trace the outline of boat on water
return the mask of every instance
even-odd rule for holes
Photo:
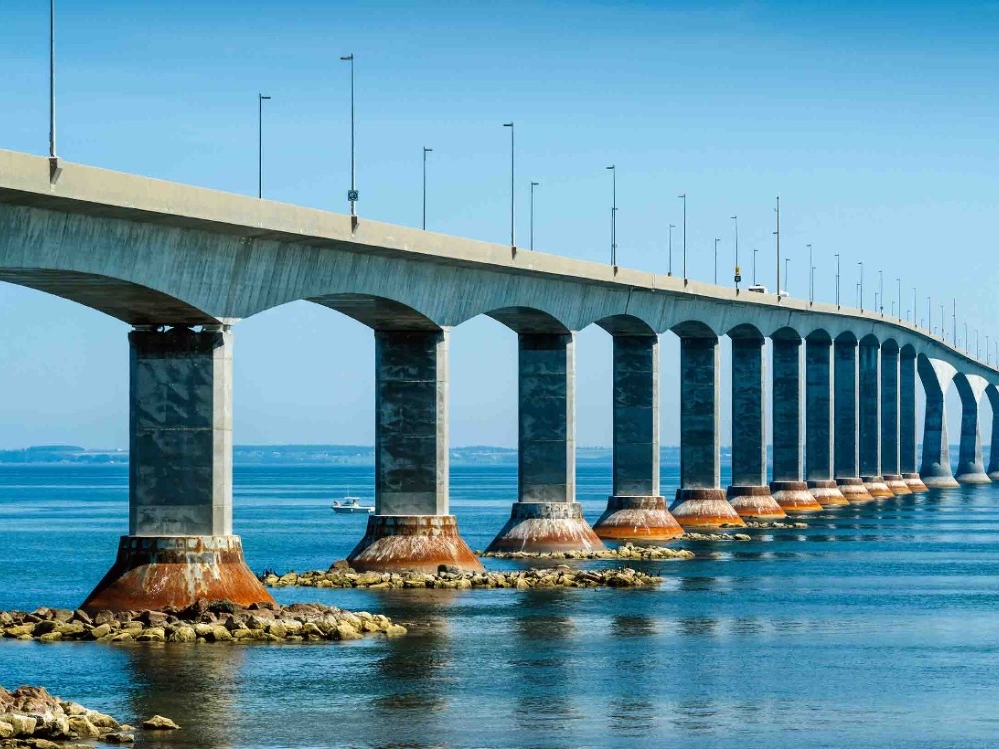
[[[342,514],[353,514],[357,513],[364,514],[370,514],[374,512],[374,507],[361,505],[359,498],[346,496],[342,501],[333,500],[332,508],[335,513]]]

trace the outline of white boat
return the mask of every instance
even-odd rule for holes
[[[356,513],[365,514],[369,514],[374,513],[374,507],[361,505],[359,498],[355,497],[345,496],[342,501],[333,501],[332,508],[334,512],[340,514],[352,514]]]

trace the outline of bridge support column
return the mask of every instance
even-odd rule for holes
[[[773,480],[770,487],[776,501],[789,515],[821,511],[821,506],[810,492],[807,483],[802,480],[800,338],[774,337],[772,341],[773,354]]]
[[[744,522],[726,499],[726,494],[720,487],[719,396],[719,352],[717,336],[681,336],[680,471],[681,485],[669,510],[684,528],[714,528],[728,525],[745,526]]]
[[[786,513],[774,499],[766,482],[766,443],[765,436],[766,370],[763,352],[765,339],[759,334],[741,336],[731,335],[732,366],[732,483],[727,492],[729,500],[740,517],[762,520],[778,520],[786,517]]]
[[[909,489],[914,493],[927,491],[927,487],[922,481],[917,470],[916,453],[916,414],[915,395],[916,357],[911,347],[901,350],[899,358],[899,457],[900,471]]]
[[[458,533],[456,518],[449,514],[448,436],[448,331],[375,331],[376,416],[375,453],[375,514],[369,517],[365,535],[347,557],[352,567],[365,571],[414,571],[435,572],[441,564],[468,570],[482,570],[481,564]]]
[[[834,342],[834,471],[838,486],[844,497],[852,504],[866,503],[873,499],[859,477],[858,452],[857,361],[857,344],[855,339],[841,336]]]
[[[999,481],[999,388],[993,384],[989,384],[985,391],[989,399],[992,412],[992,424],[990,448],[989,452],[988,477],[994,481]]]
[[[520,333],[519,338],[519,376],[518,501],[513,505],[511,518],[488,547],[488,551],[515,551],[538,552],[599,549],[604,545],[584,519],[581,506],[575,501],[574,362],[574,334],[544,334]]]
[[[954,381],[962,402],[962,414],[959,459],[955,479],[962,484],[989,484],[991,480],[985,471],[978,416],[979,403],[988,383],[980,376],[959,374],[955,376]]]
[[[861,478],[870,495],[877,500],[894,496],[881,474],[881,436],[880,377],[879,344],[871,338],[861,341],[859,349],[859,461]]]
[[[223,329],[204,329],[198,333],[182,326],[165,331],[151,327],[134,329],[130,334],[130,406],[129,535],[120,538],[116,563],[80,607],[88,611],[152,609],[188,606],[198,598],[227,599],[242,605],[274,600],[245,564],[240,537],[232,535],[232,333]]]
[[[905,495],[913,493],[901,473],[900,462],[900,438],[899,351],[897,346],[890,342],[881,348],[881,470],[885,483],[894,495]]]
[[[945,407],[945,393],[955,373],[954,368],[945,362],[920,356],[917,361],[917,370],[924,389],[925,397],[925,410],[922,463],[920,476],[926,486],[936,488],[951,488],[959,485],[953,476],[950,460]]]
[[[832,434],[832,387],[831,366],[832,345],[830,339],[823,337],[811,337],[806,340],[806,395],[805,474],[809,491],[822,507],[848,505],[833,477],[832,464],[833,445]]]
[[[606,510],[592,528],[601,539],[619,541],[665,541],[683,534],[682,528],[667,510],[665,499],[660,495],[659,386],[659,343],[656,335],[621,335],[613,337],[613,495],[609,498]]]

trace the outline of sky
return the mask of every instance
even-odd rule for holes
[[[785,286],[792,296],[808,296],[808,244],[813,245],[816,299],[834,300],[836,252],[841,254],[842,302],[854,305],[862,260],[866,307],[872,307],[882,269],[886,313],[900,294],[903,314],[910,315],[915,287],[918,319],[940,325],[940,305],[957,299],[959,338],[999,341],[996,204],[999,193],[999,2],[468,2],[127,2],[59,0],[57,12],[58,151],[65,160],[218,189],[257,194],[257,93],[263,93],[263,193],[274,200],[344,213],[349,179],[349,67],[339,56],[355,54],[358,211],[364,217],[419,227],[423,146],[434,148],[428,159],[427,225],[434,231],[503,243],[509,230],[509,120],[516,123],[518,244],[527,245],[530,182],[535,180],[535,249],[600,262],[609,256],[610,164],[617,166],[618,264],[662,273],[668,264],[668,225],[681,223],[680,193],[687,194],[688,273],[706,282],[714,276],[714,238],[719,241],[719,280],[732,279],[736,214],[743,275],[751,279],[754,247],[757,281],[775,287],[774,202],[781,195],[781,251],[790,259]],[[124,448],[128,439],[128,326],[92,310],[28,289],[0,283],[0,449],[48,442]],[[326,308],[299,301],[262,313],[235,325],[234,440],[238,443],[372,443],[374,434],[372,331]],[[451,333],[451,440],[453,445],[516,444],[516,335],[491,319],[479,317]],[[48,3],[0,0],[0,148],[42,154],[48,147]],[[611,337],[591,325],[577,339],[577,442],[583,446],[611,443]],[[670,333],[662,341],[662,441],[678,443],[678,343]],[[729,439],[727,341],[723,340],[722,441]],[[960,403],[951,391],[947,405],[955,441]],[[680,271],[681,233],[673,230],[673,270]]]

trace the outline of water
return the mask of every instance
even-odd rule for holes
[[[312,600],[378,612],[415,625],[406,639],[295,646],[106,646],[0,641],[0,685],[31,683],[128,720],[162,712],[185,726],[169,737],[140,737],[140,745],[163,747],[640,747],[854,747],[999,747],[999,512],[999,486],[941,491],[826,513],[803,530],[756,531],[757,542],[696,545],[698,560],[650,564],[668,578],[660,590],[394,591],[279,590],[279,601]],[[0,467],[0,609],[77,605],[109,566],[127,522],[127,470],[122,467],[28,467]],[[364,517],[333,516],[328,503],[346,491],[370,497],[371,468],[236,467],[235,523],[252,569],[320,569],[346,554],[361,535]],[[506,519],[516,486],[515,471],[505,467],[452,468],[452,506],[472,548],[483,548]],[[599,514],[609,489],[609,465],[579,468],[579,495],[591,522]]]

